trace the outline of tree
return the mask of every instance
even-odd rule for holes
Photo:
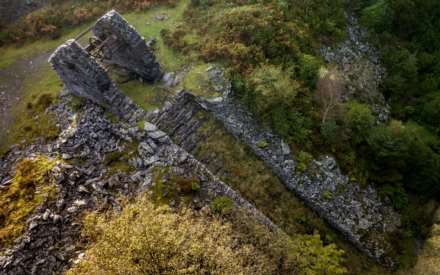
[[[438,140],[417,124],[413,123],[403,124],[397,121],[392,121],[389,126],[378,126],[369,131],[367,139],[371,177],[374,181],[382,184],[386,183],[395,184],[403,183],[405,189],[426,196],[434,196],[440,192],[440,155],[432,149],[438,147]]]
[[[347,107],[347,111],[345,114],[345,122],[351,131],[352,133],[352,138],[355,144],[357,144],[361,142],[365,139],[366,135],[373,126],[375,122],[375,118],[367,105],[356,102],[350,102]]]
[[[321,123],[324,125],[329,117],[333,117],[337,114],[340,109],[342,100],[342,95],[345,89],[343,82],[338,74],[337,69],[333,68],[326,72],[325,72],[324,76],[319,79],[317,84],[317,88],[315,94],[315,100],[321,109]]]
[[[317,59],[314,57],[310,55],[306,54],[304,54],[300,60],[300,65],[299,74],[301,78],[309,87],[314,88],[318,79],[319,75],[319,71],[320,65]]]

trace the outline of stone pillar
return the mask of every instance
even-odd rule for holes
[[[145,116],[144,112],[135,105],[132,100],[123,94],[113,83],[104,69],[74,40],[69,40],[58,48],[50,57],[49,61],[63,82],[67,90],[76,96],[86,98],[98,104],[112,112],[114,114],[130,122],[135,122],[141,119]]]
[[[154,82],[161,79],[162,73],[158,62],[143,38],[137,32],[118,12],[112,10],[99,19],[92,29],[94,35],[102,41],[110,40],[115,40],[113,43],[105,44],[102,50],[104,58],[102,62],[106,64],[119,66],[134,75],[148,82]]]
[[[49,61],[54,69],[58,74],[68,91],[77,96],[89,99],[101,105],[110,105],[111,89],[116,89],[110,78],[102,67],[76,42],[73,40],[68,40],[67,42],[58,47],[54,53],[50,56]]]

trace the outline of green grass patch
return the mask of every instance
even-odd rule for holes
[[[163,29],[167,29],[173,31],[178,25],[181,22],[183,14],[190,2],[189,0],[182,0],[174,7],[168,6],[166,5],[153,8],[144,12],[136,12],[123,14],[127,21],[134,26],[139,33],[147,39],[151,37],[155,38],[157,41],[157,49],[155,53],[158,60],[162,67],[167,71],[175,71],[181,68],[186,62],[184,56],[166,46],[163,41],[160,34]],[[158,20],[154,17],[163,15],[167,18],[164,20]]]
[[[157,84],[147,84],[134,80],[123,84],[118,85],[121,90],[138,105],[142,108],[147,111],[153,110],[161,106],[165,101],[168,97],[170,93],[164,88]]]
[[[120,172],[127,173],[133,172],[135,168],[128,161],[135,156],[136,156],[139,143],[137,142],[128,142],[130,143],[125,143],[123,151],[118,151],[107,153],[104,159],[104,163],[107,167],[110,175]]]
[[[90,24],[91,23],[72,28],[67,28],[63,33],[63,35],[56,39],[43,39],[31,42],[26,43],[21,45],[13,45],[1,48],[0,49],[0,69],[5,69],[13,64],[19,60],[26,59],[39,54],[46,53],[52,51],[67,40],[75,37],[81,33],[84,30],[89,27]]]
[[[47,113],[46,109],[57,100],[58,94],[62,87],[62,85],[55,72],[53,72],[48,64],[44,64],[40,70],[27,78],[24,84],[23,96],[19,104],[11,108],[15,118],[15,123],[11,126],[10,131],[0,146],[0,154],[8,150],[11,145],[23,142],[27,144],[33,141],[37,138],[42,138],[46,140],[51,140],[57,137],[59,133],[56,123],[56,118],[51,113]]]
[[[221,196],[216,198],[211,202],[210,207],[213,212],[221,215],[225,215],[229,214],[233,210],[234,204],[232,200],[228,197],[224,196]]]
[[[39,156],[32,159],[25,159],[18,163],[16,168],[16,172],[11,184],[5,189],[0,189],[0,249],[10,244],[25,231],[27,218],[33,213],[36,208],[48,199],[53,198],[56,193],[56,187],[53,179],[49,177],[48,173],[55,165],[56,161],[43,156]]]

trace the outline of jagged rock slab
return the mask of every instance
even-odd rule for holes
[[[106,44],[102,47],[103,57],[102,62],[111,65],[116,65],[148,82],[154,82],[160,80],[162,76],[160,66],[144,39],[136,31],[118,12],[112,10],[98,20],[92,30],[94,35],[102,41],[114,40],[110,43]]]
[[[341,232],[353,244],[368,255],[387,266],[393,266],[394,262],[390,255],[393,250],[388,238],[392,234],[398,230],[400,219],[398,214],[389,206],[383,203],[372,186],[362,188],[356,183],[349,182],[348,178],[341,173],[335,160],[330,157],[324,157],[318,161],[312,161],[306,172],[302,173],[295,171],[295,161],[288,145],[270,131],[260,126],[241,105],[229,98],[213,103],[197,98],[190,94],[183,92],[177,96],[174,102],[167,103],[161,110],[148,114],[158,127],[167,131],[178,144],[190,151],[195,147],[198,142],[204,142],[197,134],[197,129],[203,126],[203,122],[197,116],[198,111],[202,108],[223,123],[226,129],[238,139],[252,148],[254,152],[278,177],[287,187],[303,200],[333,227]],[[261,146],[263,139],[265,144]]]
[[[117,88],[101,65],[88,54],[78,43],[73,40],[69,40],[57,48],[55,52],[50,56],[49,61],[52,65],[53,69],[57,72],[67,90],[77,96],[88,99],[98,104],[107,108],[115,114],[120,116],[130,121],[136,120],[144,114],[138,107]]]

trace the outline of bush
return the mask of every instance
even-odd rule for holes
[[[297,164],[296,168],[300,173],[305,172],[310,163],[313,159],[313,157],[310,153],[302,151],[301,150],[297,156]]]
[[[69,270],[66,274],[231,274],[271,274],[276,266],[261,252],[252,245],[243,244],[239,246],[234,245],[241,240],[232,230],[231,225],[227,223],[223,224],[218,220],[200,211],[197,216],[188,209],[183,209],[177,213],[166,207],[156,207],[144,197],[132,204],[127,205],[120,214],[111,215],[107,218],[93,213],[86,217],[83,232],[84,237],[94,242],[86,252],[85,259]]]
[[[5,32],[7,35],[0,36],[0,44],[8,44],[16,42],[23,42],[27,40],[32,40],[42,38],[49,38],[53,39],[58,38],[64,29],[82,24],[100,16],[110,9],[114,8],[121,12],[130,11],[137,11],[144,10],[158,4],[174,4],[175,0],[130,0],[118,1],[114,0],[96,1],[77,1],[72,0],[68,1],[53,1],[45,7],[32,12],[17,22],[7,27]]]
[[[230,214],[234,206],[234,204],[232,200],[228,197],[224,196],[221,196],[216,198],[211,202],[210,207],[213,212],[218,214],[225,215]]]
[[[292,73],[283,69],[279,66],[269,65],[262,65],[252,72],[247,81],[239,83],[236,79],[234,86],[242,85],[239,89],[240,95],[247,104],[250,109],[258,116],[263,123],[267,124],[279,134],[285,138],[292,138],[297,142],[302,144],[306,143],[310,134],[311,123],[310,118],[300,112],[300,108],[305,108],[308,104],[301,104],[308,99],[306,95],[298,99],[297,94],[303,92],[300,84],[291,78]]]
[[[308,87],[314,88],[318,79],[319,74],[318,74],[320,66],[320,64],[318,60],[313,56],[306,54],[305,54],[301,57],[300,62],[299,75],[304,82],[305,82]]]
[[[392,185],[386,184],[379,189],[379,194],[383,197],[388,197],[391,201],[392,204],[395,209],[400,210],[404,209],[408,204],[408,196],[405,190],[401,184]]]
[[[355,144],[359,144],[359,143],[364,141],[367,133],[371,130],[375,122],[375,118],[367,105],[356,102],[350,102],[347,107],[347,111],[345,115],[345,122],[347,126],[348,126],[352,133],[352,139]]]
[[[374,4],[363,9],[362,12],[361,22],[366,26],[380,32],[386,30],[390,28],[391,20],[390,22],[391,17],[389,15],[389,10],[388,1],[384,0],[379,0],[374,2]]]
[[[320,132],[322,136],[325,140],[325,143],[330,144],[335,144],[340,141],[339,128],[335,120],[330,120],[325,122],[325,123],[321,125]]]

